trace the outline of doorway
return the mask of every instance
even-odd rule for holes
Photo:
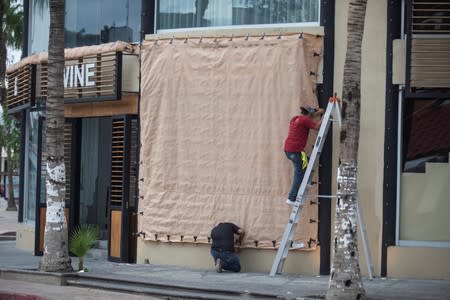
[[[81,119],[80,174],[79,211],[79,225],[96,225],[100,229],[100,240],[108,240],[109,206],[110,177],[111,171],[111,141],[112,123],[110,117],[97,117],[93,118],[85,118]]]

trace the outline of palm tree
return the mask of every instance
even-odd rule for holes
[[[21,4],[16,3],[17,1],[0,0],[0,71],[0,103],[4,103],[6,96],[5,76],[6,68],[7,50],[6,46],[11,46],[17,49],[21,47],[23,32],[23,13],[21,9]]]
[[[21,5],[15,1],[0,0],[0,28],[2,29],[0,32],[0,101],[3,113],[2,118],[3,122],[0,125],[0,149],[4,148],[7,154],[8,178],[8,189],[9,193],[7,210],[17,210],[14,199],[13,178],[13,170],[18,162],[19,140],[19,135],[18,130],[14,125],[14,121],[7,115],[5,77],[7,54],[7,45],[17,49],[21,46],[22,42],[23,26],[23,13],[21,9]]]
[[[16,168],[19,161],[20,133],[14,123],[13,119],[8,115],[6,105],[2,105],[3,110],[2,113],[2,120],[0,123],[0,149],[4,149],[7,155],[6,160],[7,164],[8,188],[8,201],[6,211],[16,211],[17,209],[15,202],[14,196],[13,179],[14,172],[12,171]]]
[[[54,272],[64,272],[73,271],[68,249],[68,232],[67,223],[65,215],[65,175],[64,152],[64,94],[63,81],[64,59],[64,32],[65,0],[50,0],[49,4],[50,10],[49,50],[48,55],[48,98],[46,104],[46,148],[47,152],[46,167],[47,174],[46,179],[46,189],[47,203],[46,220],[44,238],[44,252],[39,267],[41,271]]]
[[[4,103],[4,102],[6,95],[5,77],[6,69],[6,46],[5,44],[3,30],[5,6],[5,2],[4,0],[0,0],[0,54],[0,103]]]
[[[357,160],[360,123],[360,87],[361,65],[361,46],[363,34],[367,0],[350,0],[347,27],[347,49],[344,69],[342,123],[340,138],[340,163],[338,171],[338,187],[336,208],[335,227],[334,256],[327,299],[360,299],[365,293],[361,277],[359,265],[359,255],[357,241],[357,227],[356,221],[357,217],[356,204],[358,200],[357,187]]]

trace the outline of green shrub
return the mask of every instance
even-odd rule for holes
[[[69,243],[69,250],[75,255],[79,258],[79,271],[84,270],[83,258],[88,252],[92,247],[94,247],[99,236],[99,230],[97,226],[91,225],[87,225],[83,226],[76,227],[72,234]]]

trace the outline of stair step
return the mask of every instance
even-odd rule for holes
[[[87,259],[88,258],[102,259],[107,260],[108,256],[108,251],[109,250],[105,249],[91,248],[86,255]]]

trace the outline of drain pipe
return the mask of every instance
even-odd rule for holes
[[[397,132],[397,173],[396,196],[396,222],[395,243],[398,247],[400,238],[400,222],[401,188],[402,165],[403,163],[403,149],[402,145],[403,137],[403,111],[404,93],[405,85],[399,85],[398,96],[398,101]],[[406,39],[404,27],[405,21],[405,0],[402,0],[401,9],[401,28],[400,35],[402,39]]]
[[[398,117],[397,128],[398,128],[397,135],[397,163],[396,198],[396,230],[395,237],[396,235],[395,244],[399,246],[400,225],[400,221],[401,187],[402,163],[403,162],[402,155],[402,147],[403,125],[402,117],[403,115],[403,97],[404,85],[400,85],[398,93],[398,114],[397,119]]]

